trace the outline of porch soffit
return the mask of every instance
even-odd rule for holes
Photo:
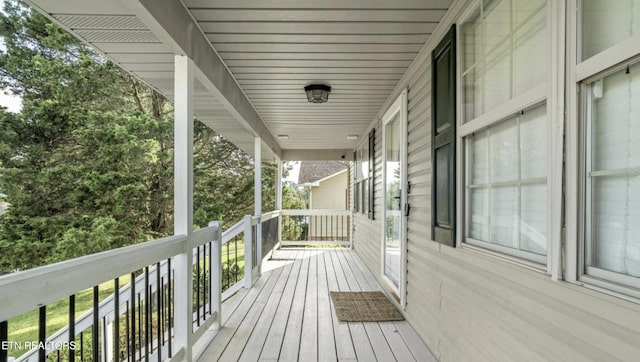
[[[451,4],[452,0],[328,0],[321,2],[298,0],[182,0],[28,0],[39,10],[127,70],[168,97],[173,99],[173,54],[184,54],[192,58],[198,69],[194,108],[198,118],[247,152],[253,155],[253,137],[259,135],[263,140],[263,159],[272,159],[275,153],[285,159],[350,159],[350,152],[360,141],[379,110]],[[310,83],[324,83],[333,87],[328,102],[323,104],[309,104],[302,88]],[[346,135],[359,135],[357,140],[347,140]],[[289,135],[287,140],[276,139],[279,134]]]

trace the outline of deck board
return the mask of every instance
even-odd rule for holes
[[[436,359],[407,322],[341,322],[337,320],[329,291],[359,291],[382,290],[381,286],[352,249],[307,249],[283,249],[275,251],[272,261],[265,262],[262,275],[251,290],[244,289],[223,303],[223,327],[216,335],[199,361],[365,361],[435,361]]]

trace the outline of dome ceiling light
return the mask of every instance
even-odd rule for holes
[[[331,87],[327,85],[321,84],[312,84],[304,87],[307,97],[308,101],[312,103],[323,103],[328,101],[329,94],[331,91]]]

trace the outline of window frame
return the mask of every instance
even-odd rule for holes
[[[581,80],[577,86],[579,93],[580,112],[579,117],[579,177],[580,181],[578,187],[579,192],[578,209],[582,209],[578,221],[581,236],[578,242],[578,275],[577,280],[620,293],[640,298],[640,278],[607,270],[596,266],[588,265],[589,251],[587,245],[592,242],[593,215],[589,213],[593,204],[592,196],[593,192],[592,183],[593,176],[589,178],[588,173],[593,171],[591,165],[593,149],[592,140],[592,103],[589,95],[592,91],[592,85],[599,80],[603,80],[614,73],[624,70],[627,66],[640,64],[640,53],[632,58],[624,60],[614,66],[604,69],[588,78]],[[607,171],[607,173],[629,173],[629,169]],[[602,52],[610,52],[612,57],[617,53],[614,46]],[[594,177],[601,177],[599,174]]]

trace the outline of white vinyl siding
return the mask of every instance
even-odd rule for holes
[[[311,192],[311,201],[312,209],[322,209],[343,210],[348,208],[347,192],[348,182],[348,174],[346,171],[334,175],[319,182],[319,186],[313,186],[310,188]]]

